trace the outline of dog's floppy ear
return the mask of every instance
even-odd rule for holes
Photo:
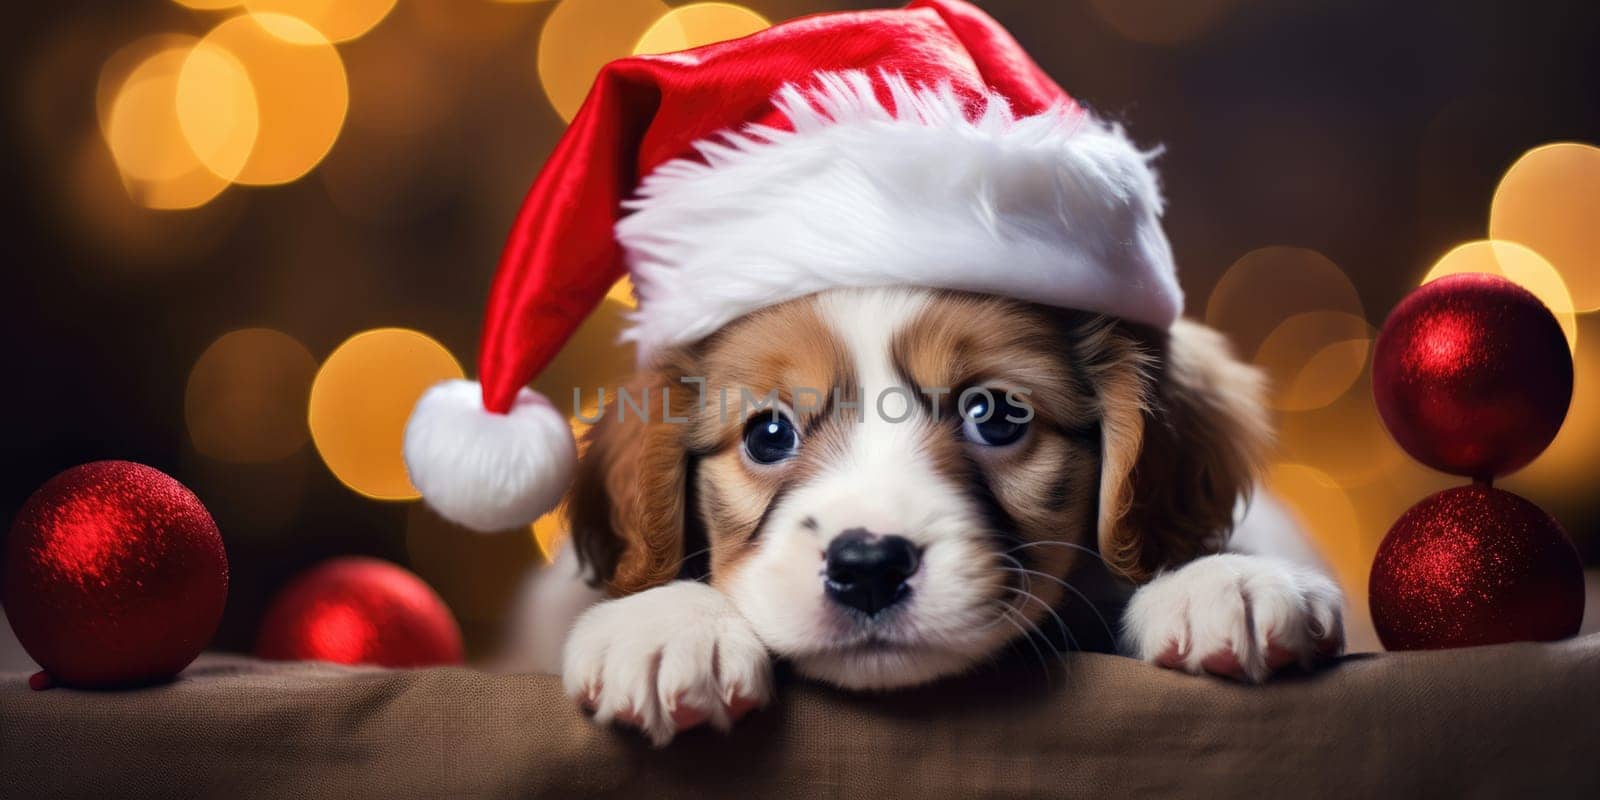
[[[1251,491],[1271,438],[1270,418],[1263,402],[1264,378],[1260,371],[1235,359],[1222,335],[1197,323],[1181,320],[1165,334],[1118,324],[1091,335],[1094,352],[1087,358],[1101,403],[1102,455],[1098,540],[1101,553],[1113,570],[1142,582],[1164,567],[1221,548],[1231,530],[1237,501]]]
[[[692,513],[686,498],[688,463],[685,423],[699,395],[678,379],[690,373],[687,354],[676,353],[661,361],[659,366],[642,370],[614,397],[608,397],[604,415],[589,431],[567,503],[572,540],[581,563],[589,569],[593,580],[622,596],[674,580],[683,558],[686,515]]]

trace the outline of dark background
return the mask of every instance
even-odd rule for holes
[[[471,370],[483,302],[502,240],[524,191],[564,126],[540,92],[533,54],[552,2],[501,6],[481,0],[404,0],[368,35],[342,46],[352,103],[345,131],[319,170],[285,187],[232,189],[200,210],[178,212],[118,211],[110,223],[82,200],[80,165],[95,136],[93,88],[103,59],[135,37],[163,31],[204,32],[220,18],[157,0],[10,3],[4,31],[5,282],[0,284],[5,420],[0,476],[0,519],[8,521],[34,488],[67,466],[102,458],[131,459],[160,468],[195,488],[216,516],[229,546],[233,586],[219,645],[248,648],[264,600],[288,575],[330,554],[367,553],[411,564],[405,533],[410,504],[365,500],[332,478],[310,443],[285,460],[249,466],[212,461],[193,451],[184,426],[184,384],[197,356],[217,337],[237,327],[266,326],[290,333],[320,359],[356,331],[383,326],[415,327],[445,344]],[[1526,150],[1553,140],[1600,141],[1600,2],[1402,2],[1302,0],[1216,2],[1216,19],[1192,40],[1160,45],[1131,41],[1083,0],[994,0],[983,3],[1070,93],[1127,127],[1138,143],[1166,146],[1159,164],[1169,201],[1167,224],[1194,314],[1228,266],[1250,249],[1277,244],[1313,248],[1341,267],[1358,290],[1372,325],[1454,244],[1486,236],[1488,205],[1502,172]],[[391,65],[447,87],[448,106],[418,129],[395,133],[362,118],[377,86],[405,98]],[[1585,487],[1523,491],[1560,518],[1594,564],[1600,507],[1591,470]],[[351,163],[377,166],[388,187],[376,212],[355,214],[335,202],[318,172]],[[809,12],[879,5],[815,0],[748,0],[744,4],[775,22]],[[491,577],[506,585],[535,551],[524,545]],[[268,506],[293,509],[285,518],[264,520]],[[470,633],[491,614],[464,614]]]

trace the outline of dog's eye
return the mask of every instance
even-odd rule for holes
[[[753,461],[760,464],[772,464],[791,457],[797,452],[799,444],[799,436],[791,421],[783,415],[760,414],[750,419],[746,424],[743,441],[746,452]]]
[[[962,399],[962,432],[966,440],[976,444],[999,447],[1014,443],[1021,439],[1028,429],[1028,422],[1032,416],[1028,409],[1012,401],[1006,392],[991,388],[966,391]]]

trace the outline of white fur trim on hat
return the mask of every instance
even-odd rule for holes
[[[1120,131],[1073,107],[1017,118],[998,94],[981,100],[976,117],[950,87],[914,89],[897,75],[879,75],[890,91],[893,109],[880,102],[868,74],[822,73],[815,92],[786,86],[775,99],[794,131],[755,127],[696,144],[700,158],[669,161],[646,177],[616,229],[640,302],[626,337],[639,343],[641,361],[662,346],[693,341],[758,308],[835,287],[906,285],[967,290],[1092,311],[1166,328],[1183,306],[1169,245],[1160,225],[1161,194],[1148,160]]]
[[[404,433],[404,457],[411,480],[428,504],[445,518],[477,531],[496,532],[527,525],[556,506],[570,483],[576,460],[576,446],[567,419],[544,397],[526,388],[520,390],[509,414],[494,414],[483,409],[479,383],[453,379],[433,386],[420,398]]]

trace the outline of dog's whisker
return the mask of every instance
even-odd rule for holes
[[[1047,546],[1063,547],[1084,553],[1098,560],[1110,571],[1118,576],[1134,582],[1135,578],[1124,569],[1118,567],[1107,561],[1103,555],[1089,547],[1070,542],[1046,540],[1039,540],[1024,543],[1008,549],[1006,553],[1014,553],[1018,551],[1034,547]]]
[[[1044,572],[1023,568],[1023,570],[1056,583],[1066,590],[1071,592],[1089,608],[1112,641],[1116,640],[1116,635],[1102,613],[1087,595],[1067,581]]]
[[[1020,621],[1033,631],[1034,636],[1029,640],[1035,642],[1035,649],[1038,649],[1036,641],[1042,639],[1052,655],[1064,671],[1067,667],[1066,660],[1062,652],[1056,648],[1041,628],[1018,609],[1013,609],[1013,615],[1018,617]],[[1047,680],[1051,676],[1047,668],[1046,675]]]
[[[1031,580],[1028,574],[1030,572],[1021,561],[1008,552],[1003,552],[998,555],[1015,566],[1015,571],[1021,576],[1023,583],[1022,587],[1024,591],[1031,591]],[[1001,569],[1007,569],[1002,566]]]
[[[1009,591],[1017,592],[1026,599],[1038,603],[1055,621],[1058,629],[1062,632],[1065,642],[1070,644],[1074,651],[1082,649],[1069,627],[1060,615],[1046,602],[1030,592],[1008,588]]]
[[[1115,643],[1118,639],[1117,634],[1110,625],[1103,614],[1085,593],[1065,580],[1057,579],[1065,589],[1071,592],[1089,608],[1096,618],[1102,628],[1107,634],[1111,642]]]
[[[1050,605],[1031,592],[1031,575],[1037,575],[1062,582],[1045,573],[1026,568],[1021,561],[1009,553],[999,553],[1001,558],[1015,565],[1015,569],[1001,565],[1000,569],[1019,575],[1025,585],[1019,590],[1014,587],[1002,587],[1009,591],[1018,592],[1023,596],[1038,603],[1053,617],[1064,635],[1065,640],[1076,650],[1082,649],[1069,627]],[[1101,618],[1102,626],[1105,621]]]
[[[1000,617],[1013,627],[1034,651],[1039,663],[1041,670],[1048,679],[1049,673],[1049,668],[1042,651],[1034,641],[1032,635],[1018,623],[1014,617],[1015,613],[1009,604],[1002,604]]]
[[[709,546],[688,554],[684,556],[671,568],[673,573],[677,573],[681,571],[684,565],[688,563],[690,560],[711,552],[712,548]]]

